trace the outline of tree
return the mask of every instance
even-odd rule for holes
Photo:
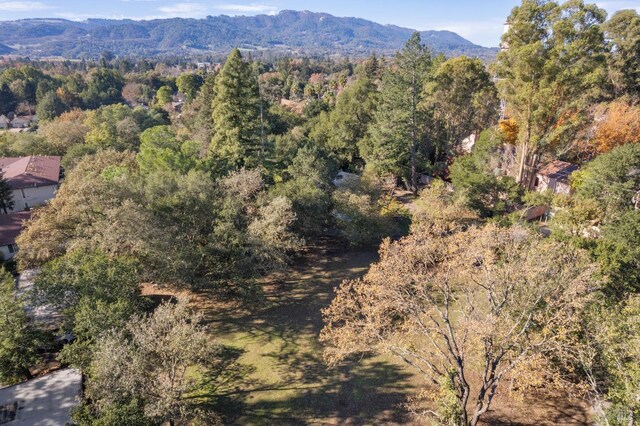
[[[260,107],[260,101],[257,81],[250,64],[244,61],[239,50],[235,48],[229,55],[225,64],[216,79],[216,92],[212,114],[214,126],[214,135],[211,142],[209,156],[223,170],[232,170],[243,166],[254,167],[262,163],[260,159],[264,157],[264,142],[261,138]]]
[[[160,170],[171,170],[186,173],[195,166],[198,156],[198,146],[191,142],[179,143],[173,130],[168,126],[157,126],[146,130],[140,135],[140,153],[136,156],[136,160],[141,170],[147,173]]]
[[[15,96],[9,87],[8,83],[0,83],[0,115],[9,114],[7,113],[13,112],[17,105],[17,100]]]
[[[357,161],[362,161],[358,146],[367,135],[378,101],[377,89],[374,83],[367,76],[362,76],[351,85],[346,87],[344,91],[338,96],[335,107],[331,112],[322,114],[320,119],[309,135],[312,140],[323,145],[325,149],[335,155],[342,163],[343,167],[351,165],[358,167]]]
[[[179,76],[176,80],[176,84],[179,91],[184,94],[188,103],[192,102],[196,97],[201,87],[204,83],[204,79],[201,74],[191,73],[184,73]]]
[[[36,111],[39,120],[45,121],[49,121],[57,117],[67,110],[65,105],[58,97],[54,91],[49,91],[39,100],[36,107]]]
[[[603,273],[608,277],[607,295],[622,298],[631,293],[640,293],[640,211],[632,210],[624,213],[603,228],[601,237],[597,242],[595,252]]]
[[[342,282],[333,303],[323,312],[326,324],[320,339],[328,344],[324,354],[332,365],[350,355],[372,351],[388,353],[410,365],[434,387],[441,406],[434,409],[421,409],[420,414],[430,414],[445,424],[476,425],[489,409],[502,381],[518,366],[530,361],[540,354],[555,350],[557,341],[578,321],[578,314],[590,301],[594,268],[589,262],[588,255],[570,245],[547,240],[522,228],[501,228],[490,224],[482,229],[474,229],[445,236],[428,238],[418,233],[395,243],[387,241],[381,247],[381,260],[360,280]],[[536,379],[545,379],[547,371],[538,371]]]
[[[124,324],[140,307],[136,265],[132,259],[123,257],[110,257],[98,251],[88,252],[81,250],[76,250],[45,264],[34,282],[34,297],[39,305],[47,304],[53,306],[62,313],[64,324],[60,334],[74,336],[74,342],[65,346],[61,353],[62,360],[78,368],[86,369],[91,361],[95,342],[102,333],[114,328],[121,328]]]
[[[122,90],[124,86],[124,77],[116,70],[101,67],[92,72],[85,90],[83,91],[82,96],[84,103],[87,107],[94,109],[104,105],[114,104],[122,101]]]
[[[617,11],[604,25],[605,35],[610,45],[610,50],[608,54],[609,75],[614,87],[614,95],[619,96],[627,95],[636,103],[640,98],[640,17],[635,9]]]
[[[162,107],[172,102],[173,90],[170,86],[163,85],[165,86],[160,87],[156,93],[154,104],[158,107]]]
[[[614,149],[608,153],[600,155],[572,177],[573,184],[577,197],[592,199],[599,207],[604,217],[605,223],[616,217],[623,212],[634,208],[633,198],[640,188],[640,144],[627,144]]]
[[[432,80],[426,86],[426,103],[428,108],[432,109],[435,120],[442,125],[445,139],[443,146],[437,148],[436,158],[440,161],[445,160],[449,149],[459,146],[465,138],[471,135],[479,137],[480,132],[496,123],[498,116],[499,103],[495,86],[483,63],[478,59],[472,59],[464,56],[444,61],[437,69]]]
[[[35,364],[38,356],[38,350],[44,342],[43,335],[27,315],[23,298],[17,295],[14,277],[3,268],[0,272],[0,383],[8,385],[23,379],[31,379],[32,375],[29,369]]]
[[[49,147],[52,155],[65,155],[68,149],[74,146],[84,144],[86,135],[89,129],[84,123],[86,116],[85,112],[78,110],[73,110],[64,113],[58,118],[48,122],[43,123],[39,123],[38,133],[41,134]]]
[[[99,339],[95,357],[90,367],[85,395],[92,418],[99,419],[105,414],[124,408],[157,424],[167,422],[171,425],[202,415],[198,407],[200,400],[195,394],[199,387],[197,375],[205,373],[214,360],[217,348],[201,323],[202,316],[189,311],[187,299],[179,299],[176,304],[163,303],[148,317],[133,317],[123,330],[113,331]],[[206,424],[216,424],[220,421],[213,413],[209,413]]]
[[[597,123],[594,140],[596,150],[600,153],[610,152],[613,148],[629,143],[640,143],[640,106],[633,106],[623,101],[615,101],[608,105],[606,110],[604,119]]]
[[[466,200],[466,204],[484,217],[491,217],[508,212],[520,203],[523,193],[522,189],[513,178],[496,173],[496,158],[500,153],[502,142],[498,135],[492,130],[485,130],[480,136],[474,147],[473,153],[457,158],[450,169],[450,177],[455,188]]]
[[[424,95],[424,87],[431,68],[431,56],[428,49],[421,43],[420,34],[415,32],[403,49],[396,54],[395,64],[384,74],[380,97],[381,101],[371,128],[371,138],[360,148],[369,168],[382,173],[390,173],[407,178],[409,189],[416,193],[418,189],[418,177],[423,152],[428,151],[428,120],[421,105]]]
[[[496,66],[501,97],[506,101],[508,114],[519,126],[518,144],[519,148],[519,162],[516,180],[528,189],[532,187],[536,169],[542,153],[552,151],[561,151],[573,138],[577,129],[585,125],[586,110],[597,99],[602,96],[606,78],[606,62],[604,38],[600,24],[605,20],[606,12],[594,5],[586,5],[580,0],[571,0],[560,5],[548,0],[524,0],[521,6],[514,8],[508,19],[509,29],[503,37],[503,49],[498,55]]]
[[[4,177],[4,171],[0,169],[0,207],[4,212],[6,214],[15,207],[15,203],[13,197],[13,190],[7,181]]]

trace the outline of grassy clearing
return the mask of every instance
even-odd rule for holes
[[[347,248],[325,243],[308,249],[304,257],[291,269],[265,278],[261,284],[266,296],[265,304],[246,306],[230,300],[221,300],[214,294],[200,293],[195,296],[194,305],[204,313],[217,343],[225,346],[219,364],[209,376],[204,391],[215,403],[215,409],[223,415],[227,423],[246,425],[299,425],[422,424],[411,419],[402,404],[408,396],[416,392],[423,384],[411,369],[397,361],[381,356],[364,358],[330,369],[322,361],[322,349],[317,338],[322,326],[321,309],[330,303],[334,289],[342,280],[362,276],[377,257],[375,250],[353,251]],[[532,398],[522,401],[510,397],[505,384],[504,393],[498,396],[484,423],[490,425],[589,425],[589,415],[584,405],[566,399]],[[166,295],[166,290],[145,288],[145,294]]]

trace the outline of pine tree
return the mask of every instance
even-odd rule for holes
[[[213,103],[213,110],[214,134],[209,150],[210,157],[215,162],[218,169],[225,170],[231,170],[246,166],[250,168],[259,165],[262,156],[261,147],[260,99],[257,81],[249,63],[243,61],[241,54],[238,49],[233,49],[216,80],[216,96]]]
[[[430,73],[432,62],[430,52],[421,42],[420,34],[415,32],[403,49],[396,54],[395,65],[384,74],[381,91],[381,103],[375,115],[375,122],[371,131],[371,139],[363,144],[363,155],[369,166],[378,172],[394,174],[409,179],[409,186],[413,192],[417,194],[417,187],[421,153],[428,150],[428,122],[426,112],[421,106],[424,96],[424,86]]]
[[[2,83],[0,86],[0,114],[7,114],[14,111],[14,110],[17,105],[17,100],[15,96],[9,87],[7,83]]]
[[[0,208],[5,212],[3,213],[8,214],[8,211],[14,209],[15,203],[13,197],[12,189],[4,177],[4,171],[0,170]]]

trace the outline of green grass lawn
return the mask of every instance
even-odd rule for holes
[[[266,425],[281,424],[354,424],[407,423],[409,419],[402,405],[406,396],[412,392],[411,375],[404,367],[383,357],[369,357],[332,368],[324,363],[318,335],[322,327],[321,309],[330,303],[334,288],[344,279],[362,276],[377,257],[375,251],[344,251],[328,246],[312,247],[307,255],[290,270],[269,277],[262,282],[267,299],[263,305],[250,307],[233,304],[212,304],[204,309],[217,342],[225,347],[225,359],[211,383],[211,392],[217,400],[216,407],[229,423]]]

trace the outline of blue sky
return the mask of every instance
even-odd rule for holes
[[[284,9],[305,10],[330,13],[339,16],[353,16],[372,20],[384,24],[392,24],[420,30],[443,29],[454,31],[476,43],[487,46],[497,46],[503,29],[503,23],[511,8],[521,2],[517,0],[352,0],[184,0],[0,0],[0,20],[52,17],[80,20],[91,18],[119,18],[146,19],[176,17],[189,17],[200,18],[209,15],[238,15],[275,14]],[[604,0],[596,2],[610,13],[620,9],[633,8],[640,11],[640,0]]]

